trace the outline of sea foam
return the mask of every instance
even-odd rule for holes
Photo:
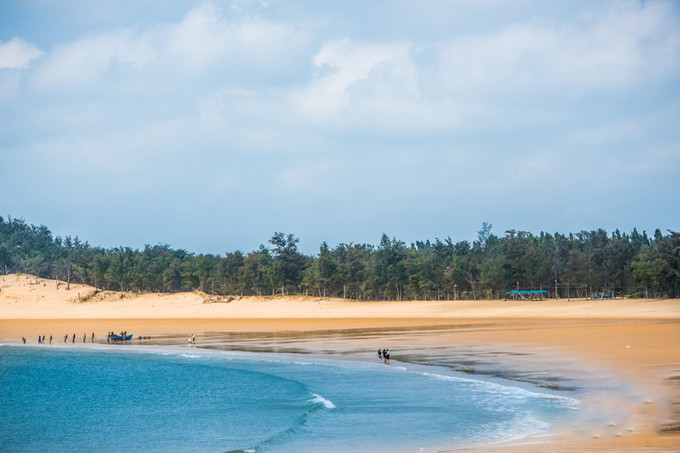
[[[330,401],[316,394],[312,394],[313,398],[312,397],[311,402],[315,403],[319,403],[321,404],[328,409],[333,409],[337,407]]]

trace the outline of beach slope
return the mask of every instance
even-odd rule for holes
[[[630,412],[631,425],[625,428],[613,426],[578,434],[568,431],[537,441],[483,447],[503,451],[680,451],[680,300],[645,300],[453,301],[362,302],[306,297],[219,297],[197,292],[168,294],[138,294],[126,292],[100,292],[88,286],[47,280],[28,275],[0,275],[0,339],[16,341],[23,336],[32,340],[39,335],[78,334],[96,332],[98,337],[111,330],[122,329],[141,335],[199,333],[203,332],[342,331],[371,328],[373,332],[390,332],[391,343],[400,347],[445,348],[453,355],[458,347],[483,345],[505,351],[522,349],[548,351],[547,355],[572,360],[575,369],[590,367],[606,368],[612,377],[640,389],[637,400],[620,402],[620,411]],[[375,349],[374,339],[354,339],[356,348]]]

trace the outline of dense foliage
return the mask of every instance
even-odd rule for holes
[[[298,251],[298,239],[291,234],[275,233],[267,246],[248,253],[237,251],[221,256],[206,254],[197,255],[165,245],[147,246],[142,250],[121,247],[109,249],[92,246],[73,237],[54,237],[47,227],[26,224],[24,220],[0,217],[0,273],[20,272],[71,282],[87,283],[101,289],[143,292],[171,292],[196,290],[225,295],[307,294],[321,296],[336,296],[360,300],[457,299],[503,298],[508,290],[548,290],[551,297],[579,297],[600,295],[609,296],[675,297],[680,295],[680,233],[672,232],[665,236],[658,229],[652,238],[634,229],[630,235],[616,231],[610,235],[601,229],[565,235],[542,233],[538,236],[522,231],[508,230],[501,238],[491,233],[491,225],[483,224],[476,241],[430,240],[409,245],[383,234],[377,246],[365,244],[340,244],[331,249],[324,241],[316,256],[306,256]]]

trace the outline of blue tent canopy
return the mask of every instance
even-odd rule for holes
[[[541,294],[548,293],[548,291],[546,290],[513,290],[511,291],[507,291],[504,293],[510,295],[515,294]]]

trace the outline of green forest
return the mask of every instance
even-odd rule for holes
[[[407,245],[399,239],[383,234],[377,245],[344,243],[331,247],[324,241],[315,256],[308,256],[298,250],[299,239],[293,235],[277,232],[257,250],[249,252],[233,251],[223,255],[195,254],[183,249],[173,249],[168,245],[146,245],[142,251],[128,247],[104,248],[90,245],[76,237],[55,237],[47,227],[28,224],[22,219],[0,217],[0,273],[24,273],[71,283],[86,283],[98,289],[137,292],[165,292],[198,291],[219,295],[304,295],[366,300],[401,300],[504,299],[508,291],[547,291],[543,297],[575,298],[590,297],[678,297],[680,293],[680,233],[669,231],[664,235],[658,228],[651,237],[634,229],[628,234],[617,230],[610,234],[601,229],[566,234],[541,232],[537,235],[524,231],[508,230],[501,236],[493,235],[491,224],[483,223],[475,241],[455,241],[450,238],[420,241]]]

